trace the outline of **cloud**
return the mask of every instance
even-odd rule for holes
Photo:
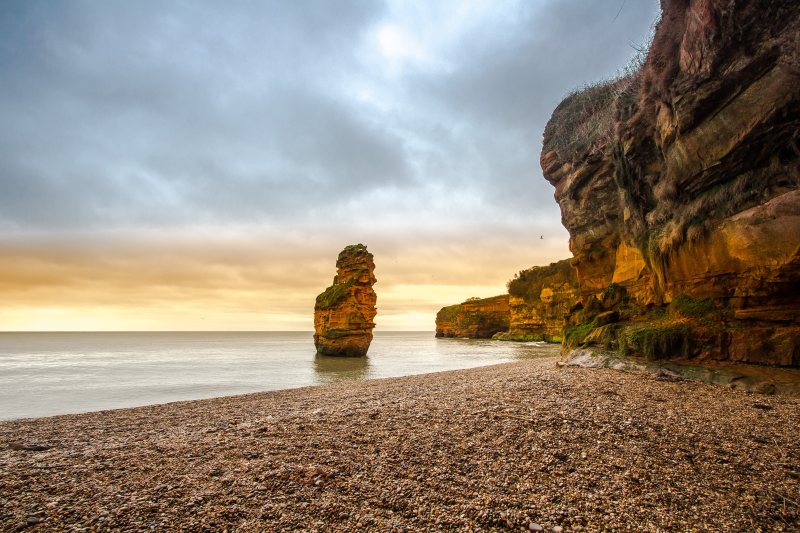
[[[142,234],[119,243],[113,232],[82,235],[80,246],[45,235],[32,239],[29,234],[15,239],[6,238],[0,247],[0,293],[3,297],[0,319],[4,329],[69,329],[71,325],[85,329],[310,329],[314,298],[331,283],[335,270],[335,259],[343,244],[300,234],[233,233],[202,236],[196,233],[177,235]],[[505,283],[514,272],[553,254],[564,255],[563,243],[518,242],[510,235],[501,235],[477,249],[466,232],[445,246],[429,242],[422,234],[415,244],[399,237],[381,240],[369,248],[375,255],[381,329],[431,329],[434,314],[442,305],[464,300],[467,296],[491,296],[503,291]]]
[[[3,175],[2,216],[8,224],[25,227],[162,224],[179,225],[198,218],[232,222],[279,214],[403,178],[406,166],[401,140],[364,120],[330,90],[326,78],[336,77],[335,65],[346,65],[360,26],[371,17],[341,3],[334,12],[320,4],[304,9],[300,2],[287,11],[282,4],[261,6],[254,12],[217,12],[211,4],[199,8],[173,3],[165,13],[157,3],[121,6],[87,3],[59,14],[40,8],[19,18],[26,20],[24,45],[3,47],[5,65],[20,53],[29,55],[33,64],[7,70],[0,104],[9,120],[0,132],[0,171]],[[6,17],[4,26],[14,27],[15,17]]]
[[[240,1],[223,5],[216,2],[46,2],[10,2],[0,13],[0,226],[0,249],[8,277],[1,294],[22,304],[23,292],[43,306],[55,282],[62,297],[76,305],[82,300],[109,305],[100,295],[126,291],[134,305],[146,306],[148,291],[160,302],[197,300],[224,288],[232,301],[254,301],[240,294],[288,286],[280,312],[294,313],[288,294],[310,294],[331,273],[325,267],[344,244],[362,241],[400,268],[385,270],[386,285],[396,288],[412,283],[431,294],[433,285],[502,291],[504,281],[520,268],[565,257],[567,236],[550,186],[541,176],[538,163],[542,129],[557,102],[573,88],[615,74],[644,40],[657,13],[657,1],[626,3],[615,21],[618,5],[585,0],[400,2]]]

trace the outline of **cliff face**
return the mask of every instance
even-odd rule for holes
[[[572,308],[578,300],[579,290],[575,269],[570,264],[571,260],[567,259],[544,267],[533,267],[519,273],[509,283],[509,297],[510,321],[508,334],[497,338],[515,340],[544,340],[550,342],[561,342],[563,328]]]
[[[647,56],[639,71],[624,78],[571,95],[557,107],[546,129],[541,162],[545,177],[553,186],[570,239],[579,286],[579,304],[570,317],[567,347],[587,343],[657,357],[673,355],[794,366],[800,365],[800,3],[790,1],[662,0],[662,18]]]
[[[339,254],[336,265],[337,272],[332,285],[316,298],[314,320],[315,330],[314,341],[318,353],[325,355],[344,356],[365,356],[373,337],[372,331],[375,325],[373,321],[377,312],[375,305],[377,300],[376,294],[372,287],[375,282],[373,257],[362,244],[348,246]]]
[[[483,299],[471,299],[459,304],[442,308],[436,316],[436,337],[496,338],[500,340],[561,342],[563,329],[570,312],[578,300],[579,289],[575,269],[571,267],[570,260],[565,260],[543,267],[535,267],[519,272],[508,284],[509,294]]]
[[[491,338],[495,333],[507,331],[509,327],[509,295],[501,295],[483,299],[470,299],[462,303],[445,307],[438,312],[436,318],[436,337],[481,338]]]

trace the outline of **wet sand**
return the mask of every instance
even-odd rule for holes
[[[0,423],[0,529],[5,530],[376,530],[542,530],[546,531],[645,530],[784,531],[800,529],[800,398],[762,395],[654,374],[556,366],[552,357],[467,370],[306,388],[120,410]]]

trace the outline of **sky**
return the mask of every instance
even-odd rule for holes
[[[377,330],[433,330],[436,310],[465,299],[505,293],[505,284],[518,271],[571,256],[552,188],[542,177],[539,161],[543,129],[554,108],[571,90],[617,74],[645,42],[659,13],[658,0],[537,0],[337,1],[5,0],[0,11],[0,331],[127,330],[312,330],[314,298],[332,282],[337,254],[347,244],[364,243],[375,256],[378,300]]]

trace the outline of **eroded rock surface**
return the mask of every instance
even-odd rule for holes
[[[336,264],[337,272],[332,285],[316,298],[314,321],[315,329],[314,341],[318,353],[324,355],[362,357],[366,355],[373,337],[374,319],[377,312],[376,306],[377,296],[372,287],[375,282],[373,255],[367,251],[366,245],[359,244],[347,246],[339,255]]]
[[[571,260],[567,259],[542,267],[534,267],[520,272],[508,283],[509,294],[483,299],[470,299],[462,303],[442,308],[436,316],[436,337],[493,338],[499,340],[561,342],[563,329],[571,310],[579,300],[579,288],[575,270],[570,264]]]
[[[479,338],[491,338],[495,333],[509,331],[509,295],[500,295],[483,299],[475,298],[469,299],[462,303],[445,307],[438,312],[436,318],[436,337]]]
[[[569,236],[581,293],[567,332],[567,347],[590,344],[655,358],[676,356],[791,366],[800,366],[800,30],[800,3],[785,1],[724,2],[717,0],[662,0],[662,17],[642,69],[630,76],[571,95],[557,107],[546,129],[541,162],[545,177],[553,186]]]
[[[508,286],[509,291],[510,325],[508,333],[497,337],[503,340],[529,340],[555,342],[562,342],[562,331],[572,308],[578,300],[579,288],[575,269],[571,265],[570,258],[546,266],[534,267],[518,273]]]

